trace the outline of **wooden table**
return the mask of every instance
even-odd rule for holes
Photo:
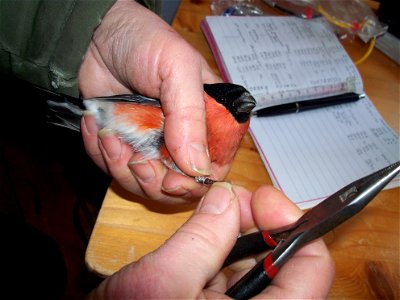
[[[376,298],[391,299],[399,298],[400,267],[399,262],[399,188],[382,191],[360,214],[359,214],[325,236],[325,240],[336,263],[336,277],[329,298],[363,299],[372,299]],[[125,265],[140,258],[147,253],[157,248],[179,228],[191,214],[196,205],[174,206],[157,205],[131,195],[123,191],[116,183],[112,183],[106,195],[91,237],[86,254],[86,263],[90,270],[102,276],[109,276]],[[399,103],[400,99],[399,82],[399,66],[375,49],[369,58],[358,67],[364,82],[365,90],[384,118],[395,130],[399,133]],[[202,53],[215,72],[219,73],[210,49],[199,28],[200,21],[209,13],[209,1],[197,0],[183,0],[172,26],[191,44]],[[246,135],[242,143],[227,179],[254,191],[258,186],[272,183],[250,136]],[[346,43],[345,47],[354,61],[364,54],[368,46],[356,40]]]

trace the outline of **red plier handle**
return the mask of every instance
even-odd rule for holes
[[[240,237],[239,237],[230,253],[226,259],[223,266],[224,267],[228,266],[234,262],[249,256],[255,255],[261,253],[265,251],[274,249],[279,242],[274,239],[268,231],[259,231]]]
[[[256,232],[239,238],[231,253],[226,260],[224,266],[226,266],[239,259],[271,249],[273,250],[225,293],[234,299],[247,299],[258,294],[267,287],[279,270],[294,253],[309,242],[314,240],[322,236],[359,212],[392,180],[400,173],[400,160],[374,173],[359,179],[347,185],[304,214],[298,221],[291,225],[276,230]]]

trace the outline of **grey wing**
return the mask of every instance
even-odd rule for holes
[[[96,97],[84,100],[93,100],[109,102],[125,102],[138,103],[143,105],[147,105],[160,107],[160,103],[159,99],[152,98],[141,95],[136,93],[131,93],[133,94],[125,94],[109,96],[100,97]]]

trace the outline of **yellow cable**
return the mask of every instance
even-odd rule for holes
[[[323,16],[325,18],[331,23],[339,27],[347,29],[354,29],[354,24],[350,24],[339,20],[332,16],[320,5],[319,4],[318,9],[318,10]],[[367,51],[360,59],[355,62],[356,66],[362,63],[367,59],[374,49],[375,43],[376,38],[374,37],[372,38],[371,38],[369,47],[368,47]],[[360,29],[368,23],[368,20],[366,23],[365,21],[360,24]]]
[[[318,10],[328,21],[339,27],[346,28],[352,28],[352,25],[342,21],[338,20],[330,15],[321,5],[319,5]]]
[[[358,60],[354,63],[357,65],[358,65],[364,62],[369,56],[372,52],[374,48],[375,44],[375,42],[376,38],[374,37],[370,40],[370,44],[368,48],[366,53]]]

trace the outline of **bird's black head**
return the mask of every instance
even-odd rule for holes
[[[243,123],[248,121],[250,117],[252,111],[256,105],[256,101],[247,90],[243,87],[239,85],[228,83],[217,83],[215,84],[204,84],[204,91],[218,102],[225,106],[231,113],[239,123]]]

